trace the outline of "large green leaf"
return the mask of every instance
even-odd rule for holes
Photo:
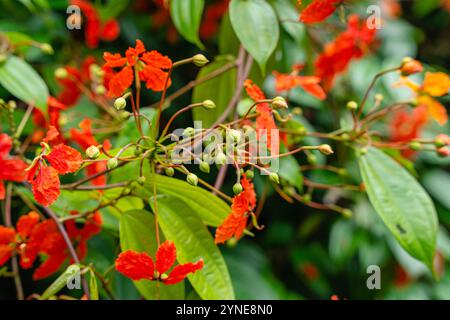
[[[11,54],[4,63],[0,64],[0,84],[8,91],[17,98],[27,103],[32,104],[46,113],[47,101],[49,94],[48,88],[43,80],[37,72],[25,61]]]
[[[226,108],[232,97],[235,89],[236,77],[236,69],[232,69],[196,87],[193,91],[192,100],[193,103],[197,103],[209,99],[214,101],[217,107],[213,109],[195,108],[193,110],[193,118],[197,121],[202,121],[202,126],[205,128],[211,127],[220,116]],[[202,78],[222,67],[231,61],[223,56],[219,56],[214,62],[203,68],[201,70],[198,74],[197,79]]]
[[[189,281],[202,299],[209,300],[227,300],[234,299],[234,293],[229,273],[224,260],[220,251],[215,244],[212,236],[197,214],[181,201],[169,196],[162,196],[157,198],[157,203],[159,218],[159,223],[163,232],[166,237],[174,242],[177,249],[177,258],[180,264],[196,261],[201,258],[204,260],[204,266],[202,270],[188,276]],[[153,200],[150,201],[153,207]]]
[[[436,211],[432,200],[420,185],[405,169],[381,151],[375,148],[369,148],[368,153],[359,157],[359,164],[362,177],[365,184],[370,201],[381,218],[402,247],[412,256],[421,261],[433,271],[433,258],[435,253],[438,223]]]
[[[157,249],[154,220],[153,216],[150,212],[143,210],[131,210],[124,213],[121,218],[120,225],[120,241],[122,250],[133,250],[139,252],[146,252],[153,258]],[[184,295],[184,283],[167,286],[160,283],[147,280],[142,280],[138,281],[134,281],[135,286],[144,297],[149,300],[158,299],[183,299]]]
[[[232,0],[230,4],[230,18],[233,29],[245,48],[250,54],[259,64],[262,72],[265,73],[265,66],[270,56],[274,51],[277,45],[279,37],[279,27],[277,18],[272,7],[268,4],[266,0]]]
[[[279,159],[279,169],[278,173],[280,177],[288,182],[293,186],[297,188],[298,192],[303,193],[303,175],[300,167],[295,157],[291,155],[289,156],[283,157]],[[284,145],[285,144],[280,144],[280,153],[284,153],[288,151]]]
[[[298,22],[298,10],[293,4],[291,0],[271,0],[271,3],[274,8],[277,15],[281,22],[282,26],[291,37],[298,41],[301,41],[305,34],[305,25]]]
[[[149,175],[146,182],[143,187],[137,189],[136,194],[147,200],[153,196],[153,183],[156,182],[157,192],[158,195],[162,194],[172,196],[184,202],[186,206],[192,209],[201,219],[206,224],[215,227],[221,224],[231,211],[230,207],[221,199],[209,192],[199,187],[195,187],[184,181],[178,179],[160,175]]]
[[[203,49],[204,47],[199,38],[199,30],[202,16],[204,8],[204,0],[170,0],[170,6],[171,16],[174,24],[178,31],[185,39]]]

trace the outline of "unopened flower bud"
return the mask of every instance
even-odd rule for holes
[[[352,210],[348,209],[343,209],[341,213],[345,218],[350,218],[354,215],[353,214]]]
[[[246,178],[251,179],[255,178],[254,177],[254,171],[252,170],[248,170],[245,172]]]
[[[440,148],[450,144],[450,137],[444,134],[439,134],[435,139],[434,143],[437,148]]]
[[[145,176],[140,176],[139,178],[138,176],[137,183],[140,185],[144,185],[144,184],[146,180]]]
[[[54,51],[51,45],[47,43],[43,43],[40,45],[40,49],[46,54],[52,55],[54,52]]]
[[[279,96],[277,97],[275,97],[272,101],[272,107],[275,109],[287,109],[288,107],[288,105],[286,101],[283,97]]]
[[[241,138],[241,134],[240,131],[234,129],[230,129],[229,131],[229,135],[234,141],[235,142],[239,142]]]
[[[195,54],[197,55],[193,56],[193,63],[198,67],[202,67],[208,63],[209,63],[209,60],[202,54]]]
[[[411,150],[418,151],[422,149],[422,144],[420,142],[416,141],[413,141],[409,143],[409,147]]]
[[[322,144],[324,145],[320,145],[318,149],[322,154],[326,155],[330,155],[334,153],[334,152],[331,147],[327,144]]]
[[[357,109],[358,107],[358,106],[357,102],[353,101],[349,101],[346,106],[347,108],[348,109],[353,111]]]
[[[423,71],[423,67],[421,63],[420,62],[409,57],[407,57],[403,59],[400,71],[403,77],[404,76],[408,76],[413,74],[418,73]]]
[[[233,185],[233,191],[235,195],[236,195],[240,194],[243,190],[243,188],[241,184],[239,183],[237,183]]]
[[[308,192],[308,194],[304,194],[303,197],[303,201],[304,203],[308,203],[311,202],[312,198],[311,200],[311,196]]]
[[[183,132],[183,136],[188,137],[190,137],[194,135],[195,133],[195,129],[191,127],[186,127],[188,128],[185,128]]]
[[[226,163],[227,159],[226,155],[222,152],[220,152],[216,155],[215,162],[216,164],[220,166],[224,165]]]
[[[100,155],[100,151],[98,147],[94,145],[91,145],[91,146],[87,148],[85,152],[88,158],[92,159],[96,159]]]
[[[66,69],[67,68],[64,68],[60,67],[55,70],[54,74],[57,79],[66,79],[68,77],[68,73]]]
[[[114,102],[114,106],[116,109],[117,110],[122,110],[126,107],[127,103],[125,98],[121,97],[117,98]]]
[[[446,157],[450,156],[450,148],[446,147],[436,148],[437,154],[441,157]]]
[[[197,186],[198,182],[198,177],[194,174],[193,173],[189,173],[186,178],[187,182],[192,185],[195,186]]]
[[[368,150],[366,147],[364,147],[359,150],[360,155],[364,156],[365,155],[367,154]]]
[[[272,171],[269,175],[269,179],[273,182],[277,184],[279,184],[279,177],[277,173],[273,172]]]
[[[209,166],[208,162],[202,161],[199,165],[200,171],[205,172],[203,173],[208,173],[209,175],[210,171],[210,164]]]
[[[382,94],[378,93],[376,95],[375,93],[374,99],[379,102],[381,102],[384,98],[384,96]]]
[[[302,109],[300,107],[296,107],[292,109],[292,113],[295,115],[302,115],[303,113]]]
[[[175,172],[173,167],[166,167],[164,170],[165,174],[170,177],[172,177],[173,176]]]
[[[212,100],[206,100],[202,102],[203,107],[207,109],[213,109],[217,106],[216,105]]]
[[[126,111],[122,111],[121,113],[120,111],[120,117],[124,120],[128,120],[131,116],[132,114],[130,112]]]
[[[106,93],[106,89],[105,86],[101,85],[97,85],[99,86],[96,86],[95,91],[96,94],[100,95],[104,95]]]
[[[107,162],[107,168],[110,170],[116,168],[118,165],[118,159],[114,157],[112,158],[110,158]]]

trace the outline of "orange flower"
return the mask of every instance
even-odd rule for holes
[[[274,71],[273,74],[275,78],[275,89],[280,92],[283,91],[291,90],[296,87],[300,86],[307,92],[312,95],[321,100],[323,100],[326,98],[326,94],[320,85],[321,79],[315,76],[300,76],[299,73],[302,67],[294,66],[292,72],[289,74],[285,74]]]
[[[367,47],[373,43],[375,38],[376,28],[370,29],[366,21],[360,22],[359,17],[353,14],[349,16],[347,30],[343,32],[332,42],[326,45],[324,51],[319,55],[315,61],[316,75],[317,76],[322,79],[325,89],[327,90],[331,89],[335,77],[339,74],[346,70],[352,59],[357,59],[362,57],[367,51]]]
[[[268,102],[263,102],[265,103],[260,103],[256,106],[256,110],[259,116],[256,119],[256,126],[257,136],[259,140],[263,135],[267,135],[267,139],[266,143],[268,149],[270,149],[272,154],[277,154],[279,149],[278,144],[274,143],[275,147],[276,148],[272,148],[272,135],[276,130],[278,131],[272,114],[272,110]],[[250,97],[254,102],[267,99],[265,95],[262,91],[252,80],[247,79],[244,83],[244,86],[249,97]],[[278,139],[275,140],[278,142]]]
[[[27,166],[25,162],[16,157],[11,157],[9,154],[12,147],[12,140],[6,133],[1,133],[0,136],[0,200],[3,200],[5,197],[5,191],[3,180],[20,182],[25,180],[25,170]]]
[[[405,60],[402,65],[400,71],[403,77],[404,76],[408,76],[413,74],[418,73],[423,71],[423,67],[421,63],[418,61],[413,59],[407,58],[405,58]]]
[[[98,146],[99,144],[92,132],[92,124],[90,119],[86,118],[79,124],[80,130],[72,128],[70,132],[71,134],[71,139],[80,146],[84,150],[93,145]],[[97,161],[90,164],[86,167],[87,174],[90,176],[103,171],[107,170],[106,160],[104,161]],[[94,185],[102,185],[106,184],[107,179],[106,175],[102,175],[90,181]],[[102,145],[104,150],[108,151],[111,146],[109,140],[105,140]]]
[[[105,73],[105,87],[109,90],[108,95],[111,97],[117,97],[122,95],[133,83],[135,72],[138,74],[140,80],[146,82],[146,87],[154,91],[162,91],[164,89],[168,75],[168,71],[172,65],[172,61],[166,56],[161,55],[158,51],[146,51],[144,45],[140,40],[136,40],[136,44],[135,48],[130,47],[126,52],[124,57],[117,53],[113,54],[105,51],[104,58],[106,62],[103,67]],[[113,72],[114,68],[123,68],[118,72]],[[168,85],[171,83],[169,78]]]
[[[108,41],[112,41],[118,38],[120,31],[120,27],[118,23],[115,19],[110,19],[104,22],[101,22],[100,15],[95,7],[90,3],[86,1],[82,0],[71,0],[71,5],[78,6],[83,13],[86,18],[85,29],[85,37],[86,43],[89,48],[97,48],[100,40]]]
[[[301,13],[299,18],[302,23],[310,24],[324,21],[328,17],[333,14],[339,4],[343,2],[343,0],[313,0]],[[301,4],[301,1],[298,2]]]
[[[48,206],[54,202],[59,196],[60,192],[59,187],[60,187],[59,174],[65,174],[74,172],[78,170],[82,163],[82,157],[80,153],[74,149],[66,145],[59,143],[52,147],[49,147],[47,143],[53,144],[59,137],[59,133],[54,127],[50,127],[46,137],[41,144],[44,148],[43,154],[34,160],[33,164],[28,170],[27,179],[32,185],[32,190],[36,201],[45,206]],[[50,148],[50,152],[45,155],[45,148]]]
[[[216,230],[215,237],[215,242],[216,244],[225,242],[234,236],[237,241],[241,238],[246,227],[249,215],[248,214],[254,210],[256,206],[256,194],[254,190],[254,185],[245,176],[240,180],[244,190],[233,198],[231,208],[232,212]]]
[[[32,133],[32,142],[35,143],[42,141],[46,131],[51,126],[55,127],[60,132],[60,123],[59,125],[61,111],[65,110],[69,107],[57,99],[49,95],[47,102],[47,106],[48,120],[45,114],[40,109],[34,108],[33,111],[33,123],[37,126],[36,130]],[[64,143],[64,138],[60,135],[59,140],[60,143]]]
[[[440,72],[430,73],[432,72],[426,72],[424,80],[421,86],[404,77],[402,77],[400,82],[395,85],[405,85],[415,92],[418,106],[425,106],[428,112],[428,115],[435,120],[441,125],[443,125],[447,122],[448,118],[447,112],[444,106],[432,97],[439,97],[447,94],[450,87],[450,79],[447,74]]]
[[[203,268],[203,260],[201,259],[194,263],[188,263],[175,266],[168,275],[166,273],[174,264],[176,260],[176,247],[172,241],[167,240],[157,249],[155,263],[154,263],[151,257],[145,252],[139,253],[132,250],[123,251],[116,260],[115,263],[116,270],[133,280],[141,280],[143,279],[156,281],[160,281],[167,285],[179,283],[185,279],[187,275]]]

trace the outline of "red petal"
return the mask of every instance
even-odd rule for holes
[[[145,279],[152,280],[154,273],[154,267],[153,260],[145,253],[138,253],[132,250],[128,250],[121,253],[115,262],[115,266],[117,271],[134,280],[138,280]]]
[[[163,55],[157,51],[156,50],[152,50],[152,51],[144,53],[141,59],[143,61],[149,66],[160,69],[166,69],[166,70],[170,69],[172,65],[172,60],[168,57]]]
[[[198,270],[202,269],[204,265],[203,260],[204,259],[200,259],[200,260],[194,263],[188,263],[181,265],[177,265],[172,271],[169,275],[167,279],[163,281],[166,284],[175,284],[180,282],[185,279],[188,274],[196,272]]]
[[[168,77],[168,72],[164,71],[160,69],[149,66],[148,66],[138,73],[142,81],[146,82],[146,87],[156,92],[162,91],[165,89],[167,77]],[[167,82],[167,86],[168,88],[171,84],[171,80],[170,78]]]
[[[0,200],[4,200],[5,198],[5,187],[3,181],[0,180]]]
[[[37,281],[38,280],[45,278],[57,272],[64,263],[67,257],[63,252],[59,252],[59,253],[51,255],[37,268],[33,274],[33,280]]]
[[[0,157],[3,158],[7,156],[8,156],[12,146],[12,138],[7,135],[8,134],[2,133],[0,135]]]
[[[0,244],[0,266],[4,265],[11,257],[14,249],[13,248],[12,246],[8,245],[4,245]]]
[[[245,228],[247,224],[247,219],[248,219],[245,215],[241,214],[231,213],[224,221],[216,230],[215,237],[215,243],[217,244],[225,242],[234,236],[237,240],[241,237]]]
[[[161,274],[165,273],[175,262],[176,260],[176,248],[173,242],[168,240],[166,240],[158,249],[156,253],[156,270]]]
[[[0,245],[7,245],[15,241],[15,230],[12,228],[7,227],[0,225]]]
[[[44,142],[49,143],[53,142],[58,138],[60,134],[56,127],[51,125],[49,128],[45,137],[43,140]]]
[[[70,147],[63,144],[60,144],[52,148],[49,154],[45,156],[45,159],[49,161],[53,168],[57,170],[59,174],[65,174],[77,171],[80,167],[82,163],[82,155],[76,150]]]
[[[102,28],[100,32],[100,38],[103,40],[108,41],[112,41],[118,38],[118,37],[120,33],[120,27],[117,21],[113,19],[106,21]]]
[[[19,159],[15,158],[13,158],[6,160],[0,160],[0,180],[4,180],[20,182],[24,181],[26,177],[25,169],[28,167],[26,163]]]
[[[134,79],[132,67],[127,66],[123,68],[120,72],[116,73],[110,80],[108,84],[109,90],[108,95],[111,97],[117,97],[122,95],[126,89],[128,89],[131,85]]]
[[[33,229],[37,224],[39,222],[40,218],[39,214],[33,211],[32,211],[25,215],[20,217],[16,225],[17,231],[23,239],[27,238],[30,236]]]
[[[343,1],[341,0],[315,0],[307,6],[302,12],[300,16],[300,21],[307,23],[315,23],[320,22],[324,20],[332,14],[336,9],[337,4]]]
[[[118,53],[114,54],[108,53],[110,52],[105,52],[103,56],[103,57],[106,62],[104,66],[105,67],[113,68],[118,67],[122,67],[126,65],[127,59],[123,57]]]
[[[38,202],[44,206],[48,206],[54,202],[59,196],[60,192],[60,183],[58,173],[53,167],[43,166],[41,165],[35,180],[32,181],[32,186],[33,194],[37,202]]]

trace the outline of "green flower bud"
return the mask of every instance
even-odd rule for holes
[[[116,158],[110,158],[107,162],[107,168],[110,170],[116,168],[118,165],[118,159]]]
[[[218,153],[215,159],[215,163],[220,166],[224,165],[226,163],[227,159],[226,155],[222,152]]]
[[[98,85],[95,89],[95,93],[99,95],[104,95],[106,93],[106,89],[105,86],[101,85]]]
[[[311,196],[308,192],[308,194],[304,194],[303,197],[303,202],[305,203],[309,203],[311,200]]]
[[[368,150],[365,146],[364,148],[362,148],[359,150],[360,154],[361,156],[362,154],[362,156],[367,154]]]
[[[98,147],[94,145],[91,145],[91,146],[87,148],[85,152],[88,158],[92,159],[96,159],[100,155],[100,151]]]
[[[443,138],[439,136],[437,137],[436,138],[434,142],[435,147],[438,148],[445,147],[447,144],[445,140],[445,138]]]
[[[206,100],[202,102],[203,107],[207,109],[213,109],[217,106],[216,105],[212,100]]]
[[[288,105],[286,101],[283,97],[279,96],[272,100],[272,108],[277,109],[288,109]]]
[[[122,111],[121,113],[120,111],[120,117],[124,120],[128,120],[131,116],[133,114],[127,111]]]
[[[55,70],[54,74],[57,79],[66,79],[68,76],[69,75],[66,69],[61,67]]]
[[[201,171],[208,174],[210,173],[210,167],[209,163],[208,163],[204,161],[202,161],[199,165],[200,171]]]
[[[292,109],[292,113],[295,115],[302,115],[303,113],[302,109],[300,107],[296,107]]]
[[[252,170],[247,170],[245,173],[245,174],[248,180],[249,179],[253,179],[254,177],[254,171]]]
[[[144,184],[146,180],[145,176],[140,176],[139,178],[138,176],[137,183],[140,185],[144,185]]]
[[[346,106],[347,108],[347,109],[351,110],[355,111],[354,110],[358,109],[358,105],[357,102],[353,101],[349,101]]]
[[[411,150],[418,151],[422,149],[422,144],[420,142],[416,141],[412,141],[411,143],[410,141],[409,147]]]
[[[193,63],[198,67],[202,67],[208,63],[209,63],[209,60],[202,54],[195,54],[197,55],[193,56]]]
[[[125,98],[121,97],[117,98],[114,102],[114,106],[116,109],[117,110],[122,110],[126,107],[127,103]]]
[[[235,142],[239,142],[241,138],[241,134],[240,131],[234,129],[230,129],[229,131],[229,135],[234,141]]]
[[[240,194],[243,190],[243,188],[241,184],[239,183],[237,183],[233,185],[233,191],[235,195],[236,195]]]
[[[346,218],[350,218],[354,215],[353,214],[352,210],[348,209],[343,209],[345,210],[342,210],[341,214]]]
[[[195,186],[197,186],[198,182],[198,177],[194,174],[193,173],[189,173],[186,178],[187,182],[192,185]]]
[[[54,52],[54,51],[51,45],[47,43],[43,43],[40,45],[40,49],[46,54],[52,55]]]
[[[269,176],[269,179],[273,182],[277,184],[279,184],[280,180],[279,182],[279,177],[277,173],[273,172],[271,172]]]
[[[191,127],[187,127],[183,132],[183,136],[190,137],[194,135],[195,133],[195,129]]]
[[[172,177],[173,176],[175,172],[173,167],[166,167],[164,170],[165,174],[170,177]]]
[[[330,155],[334,153],[334,152],[331,147],[327,144],[324,144],[319,146],[319,150],[322,154],[326,155]]]

